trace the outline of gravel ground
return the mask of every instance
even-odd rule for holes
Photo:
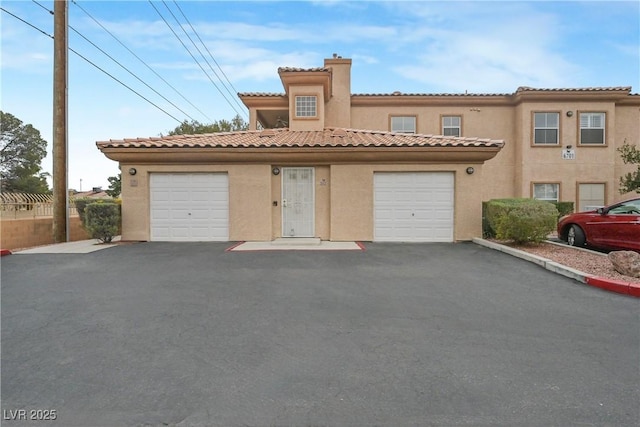
[[[595,276],[634,283],[640,283],[640,278],[636,278],[620,274],[613,267],[606,254],[596,252],[577,249],[569,246],[562,246],[550,243],[542,243],[538,245],[517,245],[498,241],[497,243],[504,244],[554,261],[566,266]]]

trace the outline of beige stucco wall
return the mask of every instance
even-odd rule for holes
[[[296,86],[291,86],[289,94],[289,129],[296,131],[315,131],[324,129],[325,113],[325,102],[323,90],[321,86],[314,86],[298,85]],[[317,117],[295,117],[295,100],[296,96],[317,96]]]
[[[43,218],[7,219],[3,218],[0,222],[0,248],[12,250],[51,244],[54,244],[53,227],[53,217],[45,217]],[[77,215],[69,218],[69,241],[88,240],[89,236],[82,226],[80,219]]]
[[[338,241],[354,240],[367,241],[373,240],[374,234],[374,197],[373,178],[375,172],[416,172],[445,171],[454,173],[454,241],[468,240],[482,235],[481,224],[482,194],[479,190],[482,184],[482,164],[463,164],[441,165],[407,164],[403,165],[331,165],[331,240]],[[468,166],[474,166],[475,174],[468,175],[465,171]]]
[[[150,196],[149,185],[151,173],[227,173],[229,180],[229,237],[231,241],[250,240],[264,241],[271,240],[272,234],[271,183],[271,165],[153,165],[121,164],[121,170],[126,171],[131,167],[136,167],[137,175],[133,176],[126,173],[122,174],[122,240],[147,241],[150,237]]]
[[[477,107],[456,105],[452,103],[440,103],[430,106],[372,105],[352,107],[352,128],[390,131],[390,116],[416,116],[417,133],[438,135],[442,133],[441,124],[442,116],[461,116],[462,136],[505,140],[505,145],[495,157],[484,164],[484,174],[486,178],[479,189],[484,200],[499,197],[509,197],[516,193],[514,174],[516,157],[515,130],[513,124],[516,113],[513,107],[488,105],[481,105]]]
[[[350,103],[351,87],[351,81],[350,77],[351,71],[351,59],[335,58],[325,60],[324,66],[331,69],[332,75],[332,90],[331,97],[326,101],[325,118],[325,127],[349,128],[351,121],[351,107]]]
[[[451,171],[455,175],[454,240],[468,240],[481,235],[481,211],[482,193],[478,191],[482,184],[482,164],[428,165],[411,164],[399,165],[323,165],[314,167],[315,175],[315,236],[324,240],[345,241],[360,240],[373,241],[373,176],[375,172]],[[230,241],[267,241],[281,237],[281,174],[275,176],[272,172],[273,167],[287,167],[282,165],[145,165],[123,164],[121,169],[125,171],[134,166],[138,173],[134,176],[123,174],[122,190],[123,240],[146,241],[150,238],[150,198],[149,183],[151,173],[227,173],[229,178]],[[466,174],[465,169],[472,165],[476,171],[473,175]]]
[[[615,165],[619,156],[616,150],[619,138],[616,134],[616,124],[619,120],[614,103],[596,102],[580,102],[568,103],[548,102],[522,103],[517,119],[521,134],[515,143],[520,145],[520,154],[514,172],[519,185],[514,196],[523,197],[533,197],[533,183],[560,183],[560,200],[578,202],[578,183],[605,183],[606,204],[618,199],[618,172]],[[579,115],[581,111],[597,111],[606,113],[606,127],[605,134],[606,146],[585,145],[579,145]],[[552,146],[533,145],[533,112],[558,112],[560,119],[560,144]],[[563,160],[562,151],[570,144],[577,157],[573,160]],[[567,111],[571,111],[572,116],[567,116]]]
[[[579,183],[605,183],[607,204],[633,196],[631,194],[622,195],[618,192],[620,176],[635,170],[633,165],[624,165],[617,150],[626,141],[630,143],[640,144],[640,108],[636,105],[617,105],[612,101],[599,100],[586,102],[555,100],[545,101],[524,101],[517,104],[493,105],[491,101],[480,100],[474,105],[472,101],[466,101],[466,105],[460,105],[460,99],[439,100],[431,105],[403,105],[392,96],[388,101],[382,100],[352,107],[351,128],[390,131],[390,116],[416,116],[417,133],[428,134],[440,134],[442,115],[457,115],[462,117],[462,136],[505,140],[505,145],[495,157],[483,164],[482,200],[510,197],[532,197],[533,183],[560,183],[560,200],[577,202]],[[558,112],[560,116],[560,143],[555,146],[536,146],[532,145],[533,123],[533,113],[543,111]],[[606,113],[606,146],[579,145],[579,115],[581,111],[601,111]],[[562,150],[570,144],[576,153],[576,160],[562,160]],[[572,117],[567,116],[567,111],[572,111]]]

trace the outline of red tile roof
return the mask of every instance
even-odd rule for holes
[[[436,135],[406,134],[377,131],[360,130],[336,128],[328,128],[321,131],[292,131],[287,128],[261,130],[189,135],[181,135],[102,141],[96,143],[99,149],[111,148],[263,148],[320,147],[477,147],[496,148],[504,146],[504,141],[478,138],[454,137]]]
[[[600,92],[609,91],[621,91],[630,92],[632,88],[630,86],[624,87],[595,87],[573,88],[537,88],[522,86],[517,89],[516,93],[528,91],[546,92],[557,91],[568,92],[591,91],[596,91]]]
[[[632,87],[628,86],[606,87],[561,88],[537,88],[522,86],[517,88],[516,92],[512,93],[404,93],[400,92],[386,93],[355,93],[350,96],[363,97],[459,97],[500,97],[511,96],[525,92],[608,92],[613,91],[626,92],[630,92]],[[244,92],[237,95],[246,97],[255,96],[269,96],[274,97],[287,96],[283,93]],[[308,69],[310,70],[286,68],[287,71],[321,71],[324,69]]]
[[[308,68],[288,67],[279,67],[278,69],[278,73],[285,72],[327,72],[331,70],[329,68],[321,67]]]

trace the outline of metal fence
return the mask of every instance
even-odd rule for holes
[[[0,195],[0,218],[5,219],[24,219],[42,217],[53,217],[53,195],[42,194],[12,193],[2,192]],[[74,200],[70,198],[69,203],[69,216],[73,216],[77,215],[77,211],[75,207]]]

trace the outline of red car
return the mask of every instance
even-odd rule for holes
[[[557,228],[559,238],[572,246],[582,247],[586,245],[607,250],[632,250],[640,252],[640,198],[636,198],[591,211],[575,213],[560,218]]]

